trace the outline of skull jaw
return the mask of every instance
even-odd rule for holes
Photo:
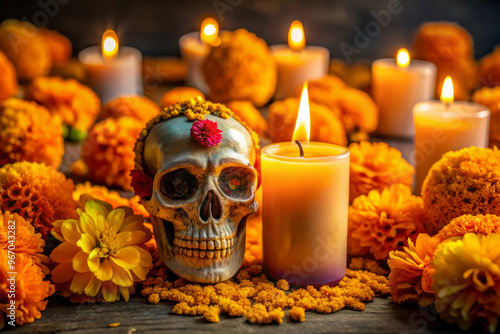
[[[182,278],[192,282],[203,283],[217,283],[228,279],[234,276],[242,265],[245,251],[246,235],[246,224],[248,216],[243,218],[238,225],[236,237],[236,242],[233,253],[223,258],[217,259],[213,259],[194,257],[174,253],[174,247],[172,238],[164,227],[164,220],[151,214],[150,218],[153,224],[154,228],[155,239],[157,240],[160,257],[165,264],[173,273]],[[163,226],[160,230],[159,226]]]

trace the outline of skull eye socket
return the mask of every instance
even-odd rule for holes
[[[163,195],[170,199],[175,200],[186,200],[194,196],[197,190],[198,186],[198,181],[195,176],[185,169],[178,169],[168,173],[163,176],[161,183],[161,191]]]
[[[233,198],[244,199],[251,197],[253,193],[252,190],[254,186],[255,182],[255,175],[250,169],[242,167],[227,167],[220,173],[219,178],[219,185],[222,191],[228,196]]]

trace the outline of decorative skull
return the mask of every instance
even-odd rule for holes
[[[257,212],[258,204],[255,200],[255,190],[257,182],[257,172],[254,166],[257,162],[258,140],[245,125],[232,115],[231,111],[223,105],[197,100],[189,100],[170,107],[149,122],[136,143],[136,171],[142,172],[146,179],[150,178],[153,187],[147,195],[141,194],[143,204],[150,215],[160,256],[170,270],[180,277],[194,282],[211,283],[225,280],[233,276],[241,266],[245,250],[245,231],[247,218]],[[198,129],[200,137],[211,135],[207,131],[215,131],[219,138],[203,146],[193,132],[197,125],[204,122],[210,123],[213,129]]]

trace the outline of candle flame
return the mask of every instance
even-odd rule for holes
[[[309,143],[310,139],[310,114],[308,92],[308,87],[307,82],[305,82],[302,91],[298,113],[297,119],[295,127],[292,138],[292,141],[298,140],[304,143]]]
[[[452,104],[454,101],[454,91],[452,79],[450,76],[446,76],[445,80],[444,81],[440,98],[443,103],[448,104]]]
[[[214,19],[209,17],[209,18],[204,19],[201,26],[200,37],[203,42],[210,45],[215,46],[219,44],[220,44],[220,38],[218,37],[219,27],[217,21]]]
[[[102,37],[102,53],[105,58],[110,59],[114,58],[118,52],[119,48],[118,38],[117,37],[116,33],[112,30],[108,30],[106,31],[105,31]]]
[[[397,54],[397,62],[398,66],[403,68],[408,66],[410,63],[410,57],[409,53],[406,49],[402,48],[404,49],[400,49]]]
[[[294,21],[293,21],[290,27],[288,37],[288,44],[291,49],[295,51],[301,51],[305,46],[305,39],[304,30],[301,22],[297,20],[296,20]]]

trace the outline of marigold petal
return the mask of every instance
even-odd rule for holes
[[[98,268],[94,271],[94,275],[100,280],[103,281],[107,281],[111,279],[113,275],[113,270],[111,265],[109,261],[109,259],[104,259],[100,264]]]
[[[91,259],[90,260],[90,256],[87,261],[88,266],[90,270],[93,274],[95,272],[99,269],[100,263],[100,257],[94,257]]]
[[[51,271],[51,280],[55,283],[61,283],[66,282],[72,279],[75,273],[72,267],[72,263],[70,262],[66,262],[58,265]]]
[[[68,242],[64,242],[59,245],[51,252],[50,257],[54,262],[61,263],[71,263],[71,262],[73,258],[80,250],[79,248],[73,245]]]
[[[113,258],[111,258],[110,262],[112,266],[113,270],[113,273],[112,282],[122,287],[130,287],[133,283],[133,279],[131,273],[126,269],[120,266],[114,262]]]
[[[76,272],[74,276],[71,283],[70,288],[69,286],[70,291],[76,294],[82,294],[89,283],[93,276],[92,273],[88,272],[84,273],[80,273]]]
[[[77,243],[77,246],[81,248],[85,253],[89,254],[96,246],[96,241],[92,235],[88,233],[84,233],[81,237]]]
[[[81,234],[81,230],[80,229],[77,221],[73,219],[67,219],[62,223],[61,228],[61,232],[65,240],[66,241],[76,246],[77,243],[80,238]]]
[[[128,301],[130,296],[130,288],[128,287],[119,287],[120,294],[121,294],[125,301]]]
[[[118,286],[111,281],[106,281],[102,282],[102,294],[105,301],[109,302],[113,302],[118,300],[119,299]]]
[[[85,273],[90,271],[90,269],[87,263],[89,256],[88,254],[82,251],[79,251],[74,257],[72,263],[72,268],[78,273]],[[85,286],[81,289],[83,290]]]
[[[84,293],[89,296],[92,297],[96,296],[99,291],[101,287],[101,283],[103,283],[93,275],[92,276],[88,284],[84,290]]]
[[[113,261],[118,265],[126,269],[131,269],[138,265],[140,261],[141,254],[140,253],[136,248],[129,246],[130,247],[125,247],[120,249],[116,254],[112,256]]]
[[[117,209],[112,210],[108,215],[106,219],[106,222],[110,225],[108,226],[113,227],[118,231],[120,230],[122,223],[123,220],[125,216],[125,211],[122,209],[117,208]]]

